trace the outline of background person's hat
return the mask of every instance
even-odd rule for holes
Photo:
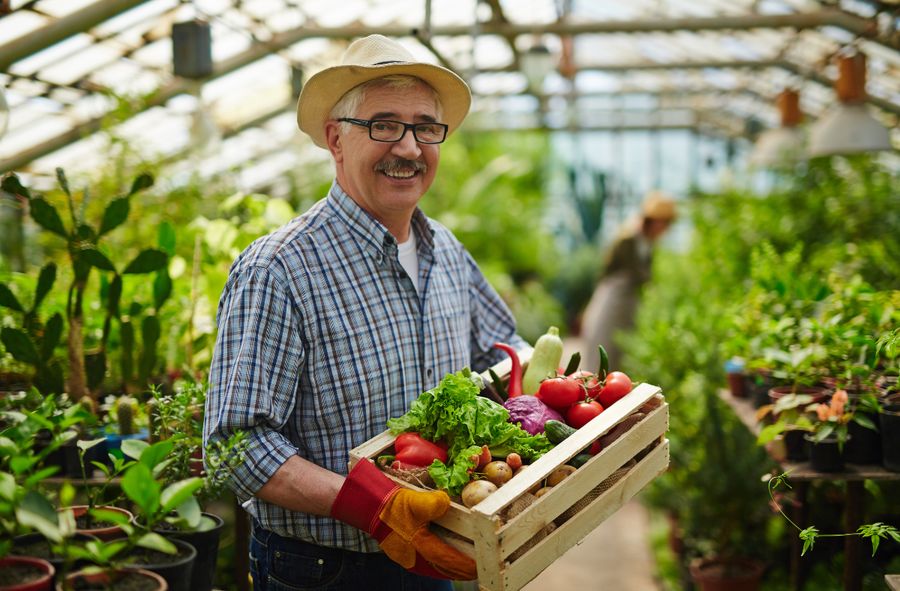
[[[443,110],[442,122],[448,125],[448,135],[456,129],[468,113],[471,101],[471,94],[468,86],[458,75],[443,67],[418,61],[410,52],[397,42],[380,35],[371,35],[353,42],[344,53],[341,65],[328,68],[313,75],[303,87],[298,101],[297,116],[299,128],[310,136],[316,145],[326,148],[325,124],[334,105],[351,89],[372,79],[393,75],[410,75],[421,79],[431,86],[439,96]]]
[[[666,193],[661,191],[650,191],[646,196],[642,204],[642,213],[645,218],[673,221],[676,217],[676,204],[674,199]]]

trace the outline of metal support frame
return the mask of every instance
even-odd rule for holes
[[[7,71],[13,63],[79,33],[83,33],[109,19],[148,0],[98,0],[91,5],[32,32],[26,34],[0,46],[0,71]]]
[[[900,43],[876,39],[871,21],[836,9],[824,8],[815,12],[780,15],[748,15],[674,19],[653,19],[634,21],[578,22],[559,21],[542,25],[541,32],[560,35],[725,30],[764,28],[785,28],[806,29],[829,25],[840,27],[900,51]],[[408,27],[390,26],[380,27],[378,31],[357,27],[318,28],[306,26],[277,34],[268,42],[256,44],[246,51],[218,64],[213,73],[207,80],[219,77],[308,38],[346,39],[374,32],[396,37],[415,35]],[[147,0],[106,0],[94,4],[29,36],[35,39],[27,51],[21,48],[18,40],[0,47],[0,67],[49,45],[48,39],[59,40],[81,31]],[[669,63],[617,64],[583,67],[578,70],[629,71],[659,69],[732,68],[781,68],[818,83],[831,87],[833,82],[821,73],[809,70],[784,59],[750,61],[741,60]],[[18,168],[101,129],[104,118],[97,118],[83,123],[62,134],[0,162],[0,172]],[[482,34],[497,34],[509,39],[521,34],[534,33],[534,27],[509,23],[498,11],[498,18],[480,24]],[[171,98],[188,90],[189,81],[179,79],[163,87],[145,103],[142,110],[163,104]],[[431,36],[469,35],[470,26],[430,26]],[[886,111],[900,115],[900,106],[880,98],[869,96],[868,102]]]

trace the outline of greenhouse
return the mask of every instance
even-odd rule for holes
[[[0,0],[0,591],[124,589],[190,591],[345,589],[708,591],[900,590],[900,4],[895,0],[344,0]]]

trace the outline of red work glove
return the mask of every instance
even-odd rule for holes
[[[442,491],[421,492],[402,488],[389,479],[370,461],[362,460],[351,470],[331,509],[331,516],[373,536],[387,556],[411,572],[437,578],[460,580],[474,580],[477,575],[474,560],[440,540],[428,527],[429,523],[445,514],[451,504],[448,495]]]

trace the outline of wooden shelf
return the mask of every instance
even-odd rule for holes
[[[893,472],[877,465],[862,465],[846,464],[844,472],[820,472],[812,469],[809,462],[791,462],[783,461],[773,458],[785,472],[790,472],[789,479],[794,480],[814,481],[819,480],[852,481],[874,480],[889,481],[900,481],[900,472]],[[760,425],[756,419],[756,409],[749,399],[734,398],[728,390],[718,390],[719,397],[732,409],[735,414],[751,433],[758,436],[761,429]]]

